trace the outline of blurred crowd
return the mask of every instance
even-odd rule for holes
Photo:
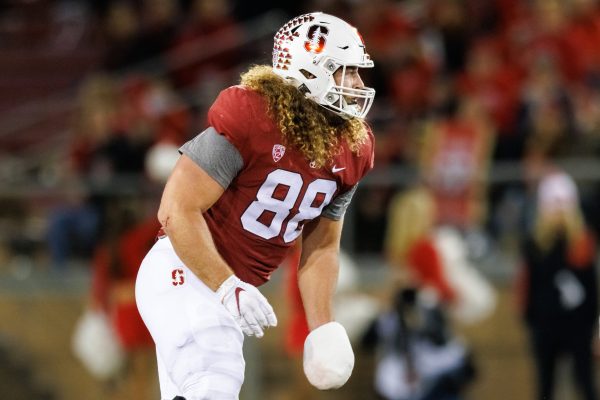
[[[122,191],[126,177],[143,177],[160,183],[169,167],[174,149],[205,128],[205,111],[222,88],[237,83],[239,73],[252,63],[270,63],[271,31],[290,16],[317,9],[343,17],[357,26],[377,67],[366,72],[365,81],[377,89],[377,100],[369,117],[377,139],[376,168],[388,177],[386,183],[361,189],[355,201],[355,251],[381,252],[387,220],[386,207],[394,193],[419,182],[429,185],[438,207],[438,222],[459,228],[463,233],[503,240],[528,226],[527,204],[539,179],[556,160],[591,160],[600,152],[600,46],[600,8],[596,0],[525,0],[376,1],[315,0],[305,4],[282,6],[267,1],[248,3],[230,0],[117,0],[113,1],[58,2],[64,9],[77,8],[88,21],[80,42],[99,50],[99,62],[80,84],[76,108],[72,118],[70,142],[58,168],[59,181],[83,184],[82,190],[52,214],[48,228],[53,262],[60,265],[70,254],[63,243],[70,234],[82,239],[85,250],[101,230],[105,204],[102,194]],[[594,228],[600,227],[600,215],[593,206],[599,195],[596,184],[587,182],[581,197],[585,213]],[[518,166],[499,178],[498,167]],[[587,178],[586,163],[573,172]]]

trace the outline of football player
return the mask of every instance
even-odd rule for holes
[[[359,181],[373,166],[373,135],[364,120],[373,102],[375,91],[364,86],[358,69],[373,67],[361,36],[355,28],[337,17],[318,12],[295,17],[274,35],[273,66],[255,66],[241,76],[241,84],[223,90],[208,111],[208,128],[180,148],[181,155],[164,189],[158,216],[163,233],[142,263],[136,285],[136,297],[139,310],[156,344],[162,399],[237,399],[244,379],[243,335],[262,337],[265,329],[276,326],[277,320],[272,307],[256,287],[266,282],[296,241],[302,239],[302,250],[298,280],[310,332],[304,346],[304,371],[311,384],[320,389],[339,388],[349,379],[354,363],[354,355],[345,329],[333,319],[332,302],[338,271],[338,257],[343,216]]]

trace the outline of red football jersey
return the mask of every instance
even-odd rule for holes
[[[282,135],[275,122],[268,116],[266,101],[260,94],[241,86],[235,86],[222,91],[208,112],[208,123],[238,150],[243,160],[243,167],[217,202],[206,212],[205,217],[218,251],[240,279],[255,285],[264,284],[284,258],[289,248],[300,235],[304,223],[319,216],[326,205],[338,196],[350,190],[373,166],[373,135],[369,129],[368,139],[357,154],[351,152],[346,143],[341,144],[341,150],[330,165],[320,168],[312,168],[309,161],[297,150],[285,146]]]

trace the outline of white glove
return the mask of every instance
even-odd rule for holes
[[[312,385],[321,390],[336,389],[345,384],[351,375],[354,364],[354,354],[347,334],[343,326],[337,322],[329,322],[313,330],[307,337],[304,344],[304,348],[303,365],[305,374]]]
[[[264,334],[264,329],[268,327],[273,327],[277,325],[277,319],[271,306],[266,299],[255,286],[242,281],[234,275],[232,275],[222,283],[216,292],[225,308],[230,312],[246,336],[256,336],[260,339]]]

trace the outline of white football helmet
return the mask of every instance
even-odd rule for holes
[[[310,99],[339,115],[345,118],[364,118],[371,107],[376,91],[371,88],[353,88],[344,86],[343,78],[339,85],[335,82],[333,75],[339,68],[343,68],[342,73],[344,77],[346,67],[372,68],[374,64],[367,53],[363,40],[356,28],[336,17],[320,12],[316,12],[299,16],[289,21],[277,32],[274,38],[273,61],[273,71],[290,82]]]

